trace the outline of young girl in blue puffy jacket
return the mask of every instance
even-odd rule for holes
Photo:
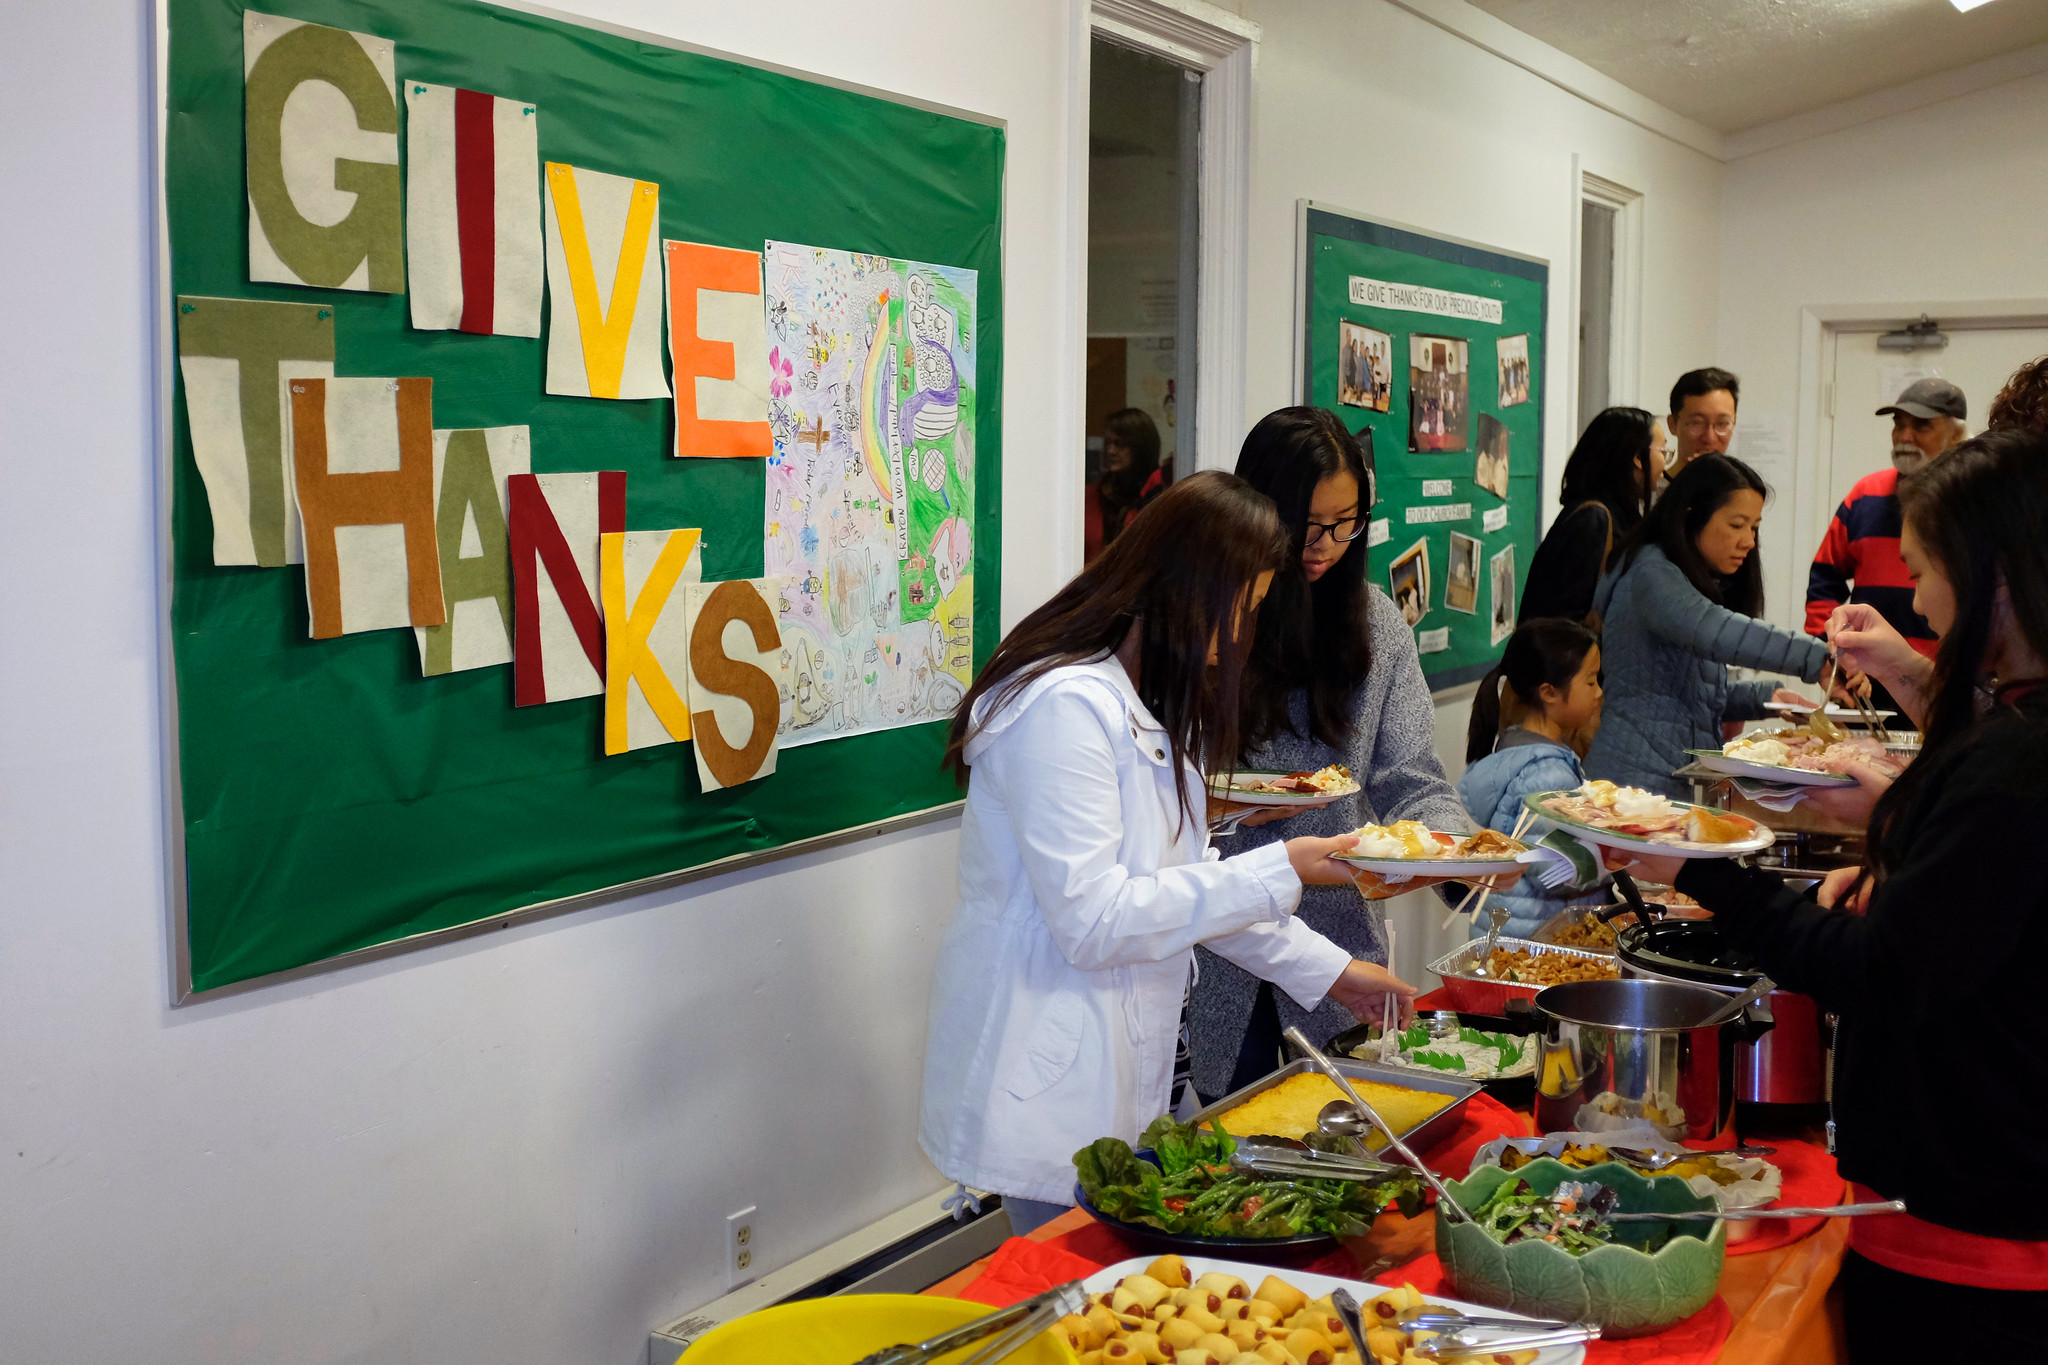
[[[1478,824],[1512,834],[1529,794],[1578,787],[1586,780],[1579,754],[1599,725],[1602,696],[1598,639],[1583,625],[1563,618],[1525,620],[1511,636],[1499,665],[1482,680],[1475,698],[1468,733],[1467,769],[1456,785],[1457,793]],[[1526,938],[1560,910],[1575,904],[1598,905],[1605,896],[1544,887],[1533,877],[1524,877],[1513,889],[1490,896],[1486,905],[1508,909],[1510,917],[1502,935]],[[1523,835],[1526,843],[1538,838],[1552,826],[1538,819]],[[1491,914],[1480,917],[1471,930],[1475,937],[1485,934]]]

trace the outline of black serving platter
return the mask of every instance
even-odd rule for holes
[[[1146,1251],[1237,1260],[1299,1269],[1340,1248],[1341,1243],[1335,1236],[1322,1233],[1283,1238],[1232,1238],[1173,1233],[1144,1224],[1128,1222],[1096,1209],[1077,1180],[1074,1191],[1076,1203],[1099,1222]],[[1136,1156],[1156,1166],[1160,1164],[1153,1149],[1146,1148],[1137,1150]]]

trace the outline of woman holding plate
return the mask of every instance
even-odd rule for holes
[[[1684,790],[1672,773],[1687,763],[1689,749],[1721,747],[1723,720],[1761,719],[1774,690],[1770,681],[1729,682],[1728,666],[1740,665],[1816,681],[1828,655],[1823,641],[1762,622],[1763,585],[1756,549],[1767,487],[1749,466],[1724,454],[1695,457],[1674,480],[1631,536],[1617,567],[1602,580],[1593,605],[1602,618],[1606,693],[1601,727],[1584,760],[1589,776],[1678,797]]]
[[[1284,827],[1247,821],[1227,847],[1257,849],[1288,834],[1339,835],[1371,823],[1417,820],[1436,830],[1467,834],[1475,828],[1435,756],[1435,709],[1418,661],[1413,634],[1390,598],[1366,581],[1367,554],[1357,542],[1366,529],[1375,492],[1370,450],[1332,412],[1295,406],[1269,413],[1247,434],[1236,473],[1277,504],[1290,547],[1259,618],[1238,710],[1240,771],[1314,772],[1339,763],[1349,768],[1362,788],[1319,807],[1291,814]],[[1190,1014],[1193,1075],[1198,1093],[1218,1098],[1275,1069],[1283,1027],[1299,1024],[1319,1045],[1354,1021],[1327,1003],[1313,1009],[1283,997],[1220,952],[1202,950]],[[1305,892],[1296,919],[1324,936],[1329,957],[1386,962],[1384,916],[1348,886],[1317,886]],[[1418,878],[1397,886],[1400,892],[1431,884],[1437,879]],[[1395,894],[1377,886],[1368,895]]]
[[[1203,775],[1236,752],[1238,688],[1256,617],[1288,545],[1271,502],[1232,475],[1208,470],[1171,486],[1085,571],[1004,637],[956,712],[946,757],[969,783],[960,849],[961,899],[940,948],[926,1054],[920,1145],[948,1179],[1004,1194],[1014,1230],[1024,1232],[1070,1204],[1074,1151],[1108,1134],[1130,1141],[1168,1108],[1195,943],[1206,941],[1311,1007],[1327,999],[1372,1018],[1390,995],[1414,994],[1374,964],[1353,961],[1293,919],[1305,885],[1349,883],[1352,870],[1332,858],[1356,842],[1348,837],[1299,837],[1220,860],[1207,846]]]
[[[1831,875],[1813,901],[1789,891],[1775,875],[1729,862],[1636,857],[1639,873],[1674,885],[1714,913],[1723,933],[1785,988],[1810,995],[1839,1016],[1834,1101],[1841,1173],[1879,1198],[1903,1198],[1910,1213],[1854,1220],[1841,1277],[1850,1358],[1856,1365],[1924,1358],[1926,1345],[1898,1327],[1902,1304],[1917,1318],[1967,1323],[1972,1353],[1998,1359],[2048,1360],[2048,1206],[2027,1188],[2048,1157],[2037,1107],[2048,1090],[2048,1001],[2039,989],[2040,964],[2048,958],[2048,888],[2033,857],[2048,816],[2048,538],[2048,435],[2001,429],[1966,442],[1902,486],[1902,555],[1916,583],[1914,604],[1941,640],[1928,686],[1924,751],[1876,801],[1865,866]]]

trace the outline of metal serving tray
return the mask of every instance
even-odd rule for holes
[[[1471,976],[1469,972],[1482,939],[1474,939],[1429,963],[1426,969],[1439,974],[1455,1011],[1503,1015],[1508,999],[1532,999],[1544,987],[1529,983],[1512,983]],[[1533,955],[1558,954],[1615,966],[1617,961],[1614,953],[1502,936],[1496,946],[1509,950],[1527,950]]]
[[[1561,910],[1548,919],[1535,931],[1531,941],[1541,945],[1567,947],[1611,957],[1616,955],[1615,947],[1595,948],[1577,944],[1560,944],[1555,937],[1562,931],[1579,923],[1583,915],[1591,911],[1606,910],[1614,907],[1610,904],[1599,906],[1577,905]]]
[[[1423,1075],[1409,1069],[1388,1067],[1353,1059],[1332,1057],[1337,1069],[1349,1078],[1453,1096],[1453,1103],[1416,1126],[1400,1131],[1401,1138],[1419,1151],[1454,1132],[1461,1121],[1461,1111],[1472,1096],[1483,1088],[1477,1081],[1446,1075]],[[1313,1070],[1312,1064],[1302,1057],[1197,1112],[1190,1121],[1194,1125],[1202,1124],[1301,1073]],[[1375,1133],[1367,1143],[1376,1152],[1385,1146],[1384,1138]]]

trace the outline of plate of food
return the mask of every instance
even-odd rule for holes
[[[1215,776],[1211,781],[1210,793],[1218,799],[1242,805],[1279,807],[1298,806],[1306,807],[1319,806],[1359,791],[1360,786],[1347,766],[1336,764],[1315,772],[1234,772]]]
[[[1528,851],[1526,845],[1492,829],[1483,830],[1471,835],[1433,831],[1418,821],[1399,821],[1389,825],[1367,825],[1355,831],[1359,841],[1351,852],[1334,856],[1366,871],[1395,876],[1433,875],[1478,877],[1510,873],[1519,869],[1518,855]]]
[[[1526,807],[1563,828],[1583,842],[1628,851],[1683,858],[1727,857],[1760,851],[1775,843],[1774,831],[1747,817],[1678,801],[1646,790],[1594,779],[1573,790],[1533,793],[1524,798]]]
[[[1167,1255],[1151,1259],[1137,1257],[1103,1267],[1081,1282],[1090,1300],[1087,1313],[1064,1319],[1054,1328],[1082,1360],[1116,1361],[1241,1360],[1263,1365],[1268,1361],[1356,1360],[1330,1296],[1339,1287],[1356,1295],[1374,1361],[1420,1360],[1414,1349],[1435,1334],[1401,1326],[1420,1312],[1451,1313],[1478,1318],[1517,1319],[1525,1316],[1438,1295],[1423,1296],[1411,1283],[1397,1289],[1296,1270],[1282,1277],[1261,1266],[1225,1259]],[[1478,1365],[1577,1365],[1586,1358],[1583,1344],[1516,1350],[1445,1357]],[[1279,1351],[1260,1353],[1271,1342]],[[1124,1348],[1110,1355],[1112,1342]]]
[[[1687,749],[1687,753],[1698,759],[1701,766],[1711,771],[1734,776],[1754,777],[1788,785],[1822,787],[1857,786],[1857,780],[1852,776],[1815,767],[1801,766],[1794,761],[1794,751],[1783,741],[1766,733],[1732,739],[1720,749]]]

